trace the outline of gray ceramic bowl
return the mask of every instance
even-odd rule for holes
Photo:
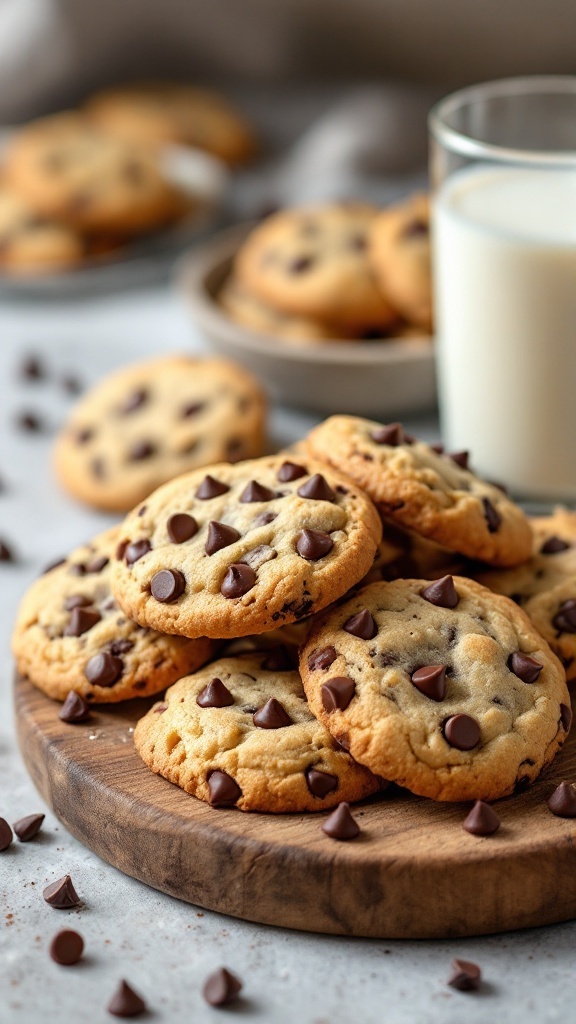
[[[431,338],[393,339],[381,342],[316,342],[296,344],[240,326],[227,316],[215,299],[230,271],[235,252],[252,225],[244,225],[215,236],[181,261],[178,278],[178,287],[196,327],[217,352],[243,364],[261,378],[273,398],[284,404],[326,413],[372,414],[386,421],[401,414],[428,411],[435,407],[436,395],[433,346]]]

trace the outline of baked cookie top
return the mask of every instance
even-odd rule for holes
[[[323,810],[344,801],[357,801],[377,791],[383,784],[373,774],[353,761],[309,710],[298,672],[276,662],[274,650],[221,659],[170,687],[163,699],[138,722],[133,735],[137,751],[151,769],[188,792],[218,807],[235,806],[242,810],[279,813]]]
[[[532,543],[530,528],[524,512],[497,487],[486,482],[462,466],[466,453],[440,454],[428,445],[406,434],[400,424],[384,424],[354,416],[332,416],[310,432],[306,441],[310,455],[345,473],[367,492],[377,505],[382,515],[451,551],[501,567],[516,565],[529,557]]]
[[[247,372],[229,361],[172,355],[125,367],[106,377],[80,399],[56,442],[54,463],[57,475],[64,487],[77,498],[99,508],[126,511],[165,481],[196,467],[222,460],[234,461],[259,455],[263,451],[266,407],[259,383]]]
[[[320,617],[301,651],[300,669],[311,710],[362,765],[418,794],[440,800],[498,799],[532,782],[565,741],[571,720],[570,701],[563,668],[525,614],[506,598],[496,595],[469,579],[448,576],[439,581],[403,580],[366,586],[354,598]]]
[[[151,81],[109,88],[94,94],[85,105],[86,114],[106,133],[136,143],[151,145],[170,143],[194,146],[206,151],[230,164],[244,163],[253,156],[256,146],[254,135],[246,120],[218,93],[188,85],[157,81]]]
[[[205,638],[194,640],[164,635],[138,626],[122,613],[111,594],[110,585],[111,562],[119,539],[119,527],[113,527],[87,544],[77,548],[60,564],[34,582],[21,602],[12,638],[12,647],[18,671],[52,698],[63,701],[71,689],[93,703],[110,703],[157,693],[183,675],[202,666],[214,653],[215,645]]]
[[[398,318],[376,283],[375,277],[367,258],[367,234],[377,210],[367,205],[351,203],[332,203],[284,210],[269,217],[254,229],[238,251],[235,262],[235,271],[240,281],[261,300],[289,314],[316,318],[340,328],[383,328]]]
[[[427,194],[416,194],[403,201],[380,212],[374,220],[369,233],[369,256],[381,288],[395,308],[409,321],[427,331],[432,331],[432,295],[429,200]]]
[[[64,220],[68,225],[87,232],[115,232],[128,235],[149,230],[183,213],[186,207],[182,194],[164,178],[158,161],[152,153],[107,136],[94,127],[87,118],[73,112],[66,112],[32,122],[16,134],[8,147],[4,168],[7,183],[41,215]]]
[[[140,623],[170,633],[228,638],[264,632],[312,614],[345,593],[370,567],[382,531],[378,515],[369,498],[344,477],[308,459],[292,461],[277,455],[232,465],[218,464],[182,476],[154,492],[124,520],[113,573],[113,592],[126,613]]]

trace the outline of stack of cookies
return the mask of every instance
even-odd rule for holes
[[[166,452],[182,411],[183,390],[160,399],[165,364],[155,366],[124,371],[81,402],[58,444],[60,469],[74,447],[75,469],[63,481],[82,480],[83,445],[94,442],[104,471],[90,478],[92,502],[99,482],[108,508],[113,487],[126,489],[116,508],[137,491],[130,453],[135,437],[153,444],[156,483],[164,465],[166,482],[144,497],[144,479],[138,477],[139,497],[123,522],[72,553],[31,587],[20,609],[12,642],[18,669],[49,696],[66,702],[60,716],[71,723],[83,720],[91,704],[162,694],[135,727],[136,748],[149,768],[212,806],[279,813],[313,811],[363,799],[391,781],[436,801],[493,800],[525,788],[550,763],[566,739],[572,719],[564,667],[543,636],[544,631],[565,659],[569,647],[557,637],[576,632],[571,599],[566,597],[574,524],[560,514],[533,530],[521,510],[501,491],[467,469],[465,453],[446,454],[407,435],[400,426],[338,415],[319,425],[293,452],[201,464],[201,451],[214,451],[216,429],[215,366],[197,367],[212,384],[195,436],[196,467],[170,479],[175,463]],[[240,430],[240,404],[231,412],[234,387],[243,404],[259,401],[256,382],[222,376],[229,427]],[[540,627],[507,595],[515,578],[528,608],[540,593],[547,595]],[[499,593],[478,582],[479,562],[492,567],[486,579]],[[147,436],[135,434],[131,417],[146,423]],[[529,589],[533,578],[547,579],[547,590]],[[189,407],[204,400],[190,391]]]
[[[284,210],[267,218],[251,232],[236,254],[233,270],[218,296],[221,306],[232,320],[247,328],[295,342],[375,339],[429,334],[432,329],[432,313],[428,198],[417,194],[400,204],[383,210],[362,203],[334,203]]]

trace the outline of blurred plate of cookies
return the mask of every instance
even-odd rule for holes
[[[261,376],[275,400],[324,413],[339,407],[349,413],[375,413],[389,417],[434,409],[436,398],[430,268],[428,197],[419,194],[383,210],[358,202],[334,202],[282,210],[257,223],[237,226],[209,240],[181,261],[179,288],[197,328],[218,352],[236,359]]]

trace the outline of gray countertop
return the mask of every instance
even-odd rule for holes
[[[42,809],[48,811],[45,826],[38,838],[29,844],[15,843],[0,856],[0,887],[3,905],[0,926],[0,1024],[36,1022],[76,1024],[111,1021],[105,1008],[120,978],[125,977],[147,1000],[150,1020],[201,1023],[237,1017],[274,1024],[462,1024],[545,1022],[572,1020],[576,966],[571,944],[576,937],[575,924],[478,939],[430,942],[353,940],[279,930],[234,920],[173,900],[121,874],[74,840],[40,800],[25,772],[16,744],[12,716],[9,636],[17,602],[43,566],[113,520],[72,503],[55,485],[48,466],[52,432],[61,422],[71,401],[57,381],[64,372],[75,372],[85,385],[117,365],[156,352],[200,347],[177,299],[166,289],[158,288],[60,305],[5,303],[0,310],[0,476],[6,487],[0,494],[0,537],[14,548],[19,561],[0,564],[0,780],[0,815],[11,821]],[[244,999],[235,1007],[217,1011],[204,1004],[200,989],[207,974],[223,963],[244,980]],[[72,968],[59,967],[48,957],[49,940],[62,927],[78,928],[86,942],[85,960]],[[454,955],[480,963],[486,982],[480,993],[461,994],[444,984]],[[84,904],[76,911],[54,911],[41,899],[44,885],[69,872]],[[278,444],[296,439],[313,421],[311,417],[276,409],[273,415],[273,440]],[[18,379],[18,366],[23,352],[41,353],[51,376],[45,383],[25,383]],[[14,416],[27,409],[41,413],[50,429],[44,434],[24,434],[14,428]],[[411,423],[411,427],[431,438],[433,422]]]

